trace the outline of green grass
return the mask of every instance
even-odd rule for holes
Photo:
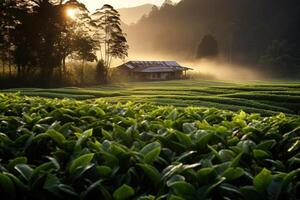
[[[214,107],[220,109],[226,109],[235,111],[242,109],[248,112],[258,112],[267,115],[273,114],[277,112],[281,112],[292,115],[299,115],[300,107],[300,82],[279,81],[269,82],[248,82],[244,83],[215,81],[193,80],[178,80],[174,81],[148,82],[141,82],[119,83],[103,86],[98,86],[87,88],[74,88],[76,87],[47,89],[29,88],[1,90],[4,92],[19,92],[24,95],[31,96],[37,96],[53,98],[70,98],[80,100],[98,98],[102,98],[109,102],[124,102],[131,101],[143,103],[153,103],[159,105],[173,105],[181,107],[191,106]]]

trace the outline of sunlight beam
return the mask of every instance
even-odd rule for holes
[[[75,19],[77,14],[78,14],[78,10],[73,8],[69,8],[66,10],[66,14],[69,18],[74,19]]]

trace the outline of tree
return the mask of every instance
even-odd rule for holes
[[[271,42],[271,43],[267,48],[264,54],[260,57],[259,62],[262,66],[270,68],[273,72],[275,68],[276,69],[275,71],[281,76],[289,76],[287,77],[295,76],[299,76],[300,68],[300,49],[297,45],[293,45],[284,40],[275,40]]]
[[[98,61],[96,67],[95,79],[99,81],[101,83],[107,83],[108,79],[108,74],[109,72],[107,67],[105,66],[104,62],[105,61],[101,59],[101,60]]]
[[[17,67],[18,75],[23,77],[37,70],[39,70],[43,78],[50,76],[55,69],[63,70],[65,73],[65,60],[70,54],[78,50],[74,44],[74,38],[78,38],[74,27],[83,27],[78,26],[80,21],[87,18],[87,10],[84,5],[75,0],[70,0],[66,1],[62,0],[27,0],[23,1],[19,0],[11,1],[8,0],[4,7],[6,8],[5,17],[11,21],[8,27],[12,27],[10,32],[5,37],[10,39],[10,42],[14,48],[13,53],[13,60]],[[80,10],[81,16],[76,20],[70,20],[66,14],[66,11],[71,8]],[[2,25],[3,17],[0,24]],[[84,37],[86,35],[80,34]]]
[[[165,0],[163,4],[162,3],[162,7],[167,7],[170,6],[168,7],[173,6],[175,5],[172,0]]]
[[[19,23],[15,26],[15,30],[12,35],[15,47],[14,56],[14,60],[17,67],[19,76],[25,77],[25,74],[30,74],[38,68],[43,77],[51,75],[55,67],[59,66],[60,62],[60,57],[58,48],[58,44],[60,40],[60,36],[64,27],[64,18],[62,14],[62,1],[59,3],[54,3],[48,0],[27,0],[23,2],[24,8],[22,9],[18,7],[21,12],[19,14],[14,16],[18,19]]]
[[[76,54],[79,60],[81,60],[82,64],[81,65],[81,83],[84,83],[84,72],[85,62],[87,61],[92,62],[96,60],[97,60],[97,58],[94,52],[94,42],[95,42],[92,38],[88,37],[84,36],[86,37],[80,37],[76,39],[74,44],[76,49],[77,50],[75,54]]]
[[[65,73],[65,60],[67,56],[72,55],[71,57],[81,61],[81,83],[85,82],[84,81],[84,70],[86,62],[92,62],[97,60],[96,51],[97,49],[96,40],[93,39],[92,31],[91,20],[90,16],[85,7],[79,8],[75,5],[75,9],[73,5],[68,5],[68,9],[73,9],[75,15],[67,20],[68,25],[67,28],[67,33],[64,39],[64,44],[60,47],[65,48],[66,52],[63,59],[63,70]]]
[[[128,55],[128,48],[127,41],[125,35],[120,27],[120,16],[117,10],[115,10],[112,6],[105,4],[102,8],[97,10],[92,16],[93,20],[93,24],[95,31],[94,37],[98,40],[98,48],[101,54],[101,58],[104,62],[104,65],[110,68],[111,64],[112,58],[116,58],[123,59]]]
[[[11,34],[14,30],[15,27],[18,22],[18,21],[15,16],[16,15],[18,10],[17,3],[21,3],[17,1],[6,0],[8,1],[2,1],[0,5],[0,52],[2,63],[2,72],[4,75],[5,71],[5,65],[7,64],[9,68],[9,75],[11,75],[12,69],[12,50],[13,46],[12,43]],[[19,4],[20,8],[22,8],[22,4]]]
[[[218,45],[216,40],[212,35],[208,34],[202,38],[200,45],[199,43],[199,46],[197,52],[197,58],[212,58],[217,56],[218,54]]]
[[[85,5],[76,0],[6,0],[1,2],[0,7],[0,54],[4,73],[4,68],[7,62],[11,72],[11,66],[15,66],[17,70],[17,76],[30,78],[34,74],[38,74],[42,81],[46,80],[45,83],[49,83],[49,78],[58,72],[62,79],[62,74],[66,73],[66,60],[69,58],[74,58],[81,61],[82,65],[82,71],[84,71],[85,62],[97,61],[96,52],[101,51],[101,60],[103,60],[106,69],[110,68],[112,58],[124,59],[127,55],[128,47],[125,36],[120,27],[120,16],[116,10],[111,6],[105,5],[93,15],[94,21],[85,6]],[[107,76],[107,71],[103,74]],[[83,82],[83,73],[81,78]]]

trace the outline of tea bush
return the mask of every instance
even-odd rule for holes
[[[37,97],[26,97],[13,94],[0,94],[0,187],[1,199],[114,199],[118,200],[129,199],[149,200],[160,199],[178,200],[185,199],[257,199],[297,199],[300,195],[300,118],[286,116],[282,114],[267,117],[263,117],[258,114],[248,114],[242,111],[238,112],[193,107],[181,108],[132,103],[120,104],[112,104],[99,100],[78,101],[69,99],[49,99]]]

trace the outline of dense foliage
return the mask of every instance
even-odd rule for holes
[[[109,199],[198,199],[296,199],[299,195],[300,186],[299,177],[300,153],[299,132],[300,118],[287,117],[283,114],[270,117],[262,117],[257,114],[247,114],[242,111],[238,113],[213,109],[162,107],[131,103],[114,105],[98,100],[79,101],[67,99],[62,100],[28,97],[9,94],[0,96],[0,196],[10,199],[89,199],[93,197]]]

